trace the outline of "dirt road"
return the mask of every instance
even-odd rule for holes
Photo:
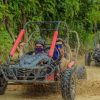
[[[87,76],[88,76],[86,81],[82,82],[78,88],[79,89],[78,94],[76,98],[76,100],[100,100],[100,68],[99,67],[95,67],[91,66],[93,67],[87,68]]]
[[[79,84],[77,93],[76,100],[100,100],[100,67],[96,67],[92,66],[93,67],[87,67],[87,76],[88,76],[87,80],[80,83]],[[54,99],[58,100],[62,100],[62,99],[59,93],[53,93],[51,92],[48,94],[44,92],[48,92],[48,90],[46,91],[44,91],[41,93],[38,92],[37,94],[33,94],[36,92],[28,90],[30,92],[26,93],[26,88],[21,86],[17,86],[13,85],[15,86],[8,86],[7,90],[5,94],[5,95],[0,96],[0,100],[56,100]]]

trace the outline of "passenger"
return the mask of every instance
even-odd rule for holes
[[[65,52],[65,45],[62,39],[60,38],[58,38],[56,44],[56,48],[60,51],[61,57],[61,66],[60,64],[61,68],[61,69],[65,69],[68,63],[69,63],[69,59],[67,59]]]
[[[58,38],[56,44],[56,48],[60,51],[61,57],[64,57],[65,52],[64,51],[64,43],[62,39],[60,38]]]

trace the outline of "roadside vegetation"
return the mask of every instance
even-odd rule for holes
[[[19,32],[19,31],[27,21],[52,21],[56,20],[65,21],[68,25],[70,30],[76,30],[79,34],[80,39],[81,43],[81,50],[85,50],[89,49],[93,47],[93,42],[94,36],[96,32],[97,28],[97,26],[100,26],[100,0],[0,0],[0,62],[5,59],[8,55],[12,45],[14,42]]]

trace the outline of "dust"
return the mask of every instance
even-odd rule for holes
[[[77,94],[78,95],[100,95],[100,81],[86,80],[88,81],[83,81],[78,83]]]
[[[77,93],[76,100],[100,100],[100,67],[98,66],[99,67],[93,66],[86,66],[87,70],[87,80],[78,81],[77,84]]]

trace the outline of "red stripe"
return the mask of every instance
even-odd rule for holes
[[[13,47],[10,52],[10,56],[13,56],[19,44],[25,33],[25,29],[22,29],[19,34],[13,46]]]
[[[50,58],[51,57],[53,57],[55,45],[56,45],[56,41],[58,36],[58,31],[55,31],[54,34],[52,42],[49,53]]]

